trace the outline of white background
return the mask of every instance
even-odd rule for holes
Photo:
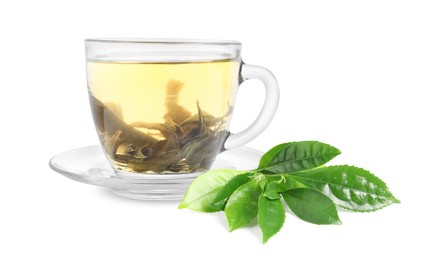
[[[427,229],[426,218],[428,136],[427,118],[428,104],[428,7],[425,1],[343,1],[219,1],[127,1],[17,1],[0,2],[0,83],[1,153],[0,206],[0,259],[211,259],[239,259],[249,257],[256,259],[387,259],[392,258],[427,259],[426,244]],[[205,214],[177,209],[178,202],[146,202],[120,198],[101,188],[72,181],[48,169],[48,160],[57,153],[97,143],[87,99],[83,40],[89,37],[176,37],[238,40],[243,43],[243,58],[246,63],[266,66],[277,76],[281,90],[281,102],[275,119],[265,132],[247,146],[264,151],[281,142],[304,140],[320,140],[340,148],[343,154],[333,161],[337,164],[348,163],[369,169],[388,183],[391,190],[403,203],[372,213],[340,213],[343,226],[318,226],[306,223],[289,214],[283,229],[265,245],[261,244],[261,236],[257,226],[228,233],[223,214]],[[239,92],[232,130],[239,132],[255,118],[262,104],[263,87],[256,81],[245,83]]]

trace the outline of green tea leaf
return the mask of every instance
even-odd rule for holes
[[[280,199],[276,199],[272,200],[265,197],[266,196],[260,195],[258,203],[258,222],[260,227],[263,234],[263,243],[265,243],[274,235],[279,232],[282,227],[285,220],[285,211]]]
[[[313,189],[320,191],[332,199],[336,205],[350,210],[364,212],[377,210],[394,203],[400,203],[389,190],[384,182],[368,171],[358,167],[344,165],[340,166],[332,166],[315,169],[299,173],[286,174],[287,180],[293,180]]]
[[[278,191],[275,189],[266,189],[266,190],[263,194],[263,196],[269,199],[274,200],[279,199],[281,198]]]
[[[225,209],[225,213],[228,221],[229,229],[231,231],[247,225],[257,216],[258,208],[258,200],[262,192],[259,181],[254,180],[240,186],[235,192],[234,191],[227,202]]]
[[[284,179],[283,175],[281,179],[276,181],[272,181],[268,183],[264,192],[263,195],[264,196],[270,199],[280,199],[280,197],[279,193],[284,191],[288,189],[287,188],[285,177]]]
[[[332,200],[325,195],[318,191],[310,189],[300,188],[296,189],[288,190],[282,193],[284,199],[289,207],[293,212],[296,216],[305,221],[315,224],[341,224],[335,205]]]
[[[270,162],[275,158],[275,156],[283,150],[286,149],[287,146],[291,146],[289,145],[294,143],[292,142],[290,143],[283,143],[275,146],[265,153],[260,159],[258,169],[262,169],[268,167]]]
[[[251,179],[251,175],[254,173],[248,172],[234,177],[221,189],[218,191],[217,195],[214,199],[214,203],[223,211],[225,209],[226,203],[229,198],[234,191],[244,184],[250,181]]]
[[[258,182],[259,184],[261,189],[264,190],[266,187],[268,183],[268,181],[265,175],[264,174],[256,173],[258,174],[254,175],[254,180]]]
[[[263,172],[278,173],[283,173],[300,171],[315,168],[324,164],[340,154],[340,150],[327,144],[316,141],[304,141],[300,142],[294,142],[282,144],[276,146],[263,155],[259,163],[258,170],[262,170]]]
[[[287,174],[286,177],[285,190],[289,190],[299,188],[308,188],[307,186],[291,178],[290,177],[289,179]]]
[[[240,171],[229,169],[215,169],[207,172],[201,175],[194,180],[189,187],[179,207],[180,208],[186,208],[202,212],[215,212],[223,210],[230,195],[240,186],[250,180],[249,173],[245,173],[245,171]]]

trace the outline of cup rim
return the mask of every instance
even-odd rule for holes
[[[85,43],[114,43],[119,44],[117,43],[142,44],[155,44],[188,45],[208,45],[227,46],[232,45],[237,46],[241,46],[240,42],[233,40],[224,40],[204,39],[170,38],[122,38],[118,37],[116,38],[89,38],[85,39]]]

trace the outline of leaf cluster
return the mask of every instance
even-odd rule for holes
[[[263,235],[263,243],[265,243],[282,228],[286,217],[284,203],[299,218],[307,222],[320,225],[329,224],[341,224],[337,211],[337,206],[356,212],[368,212],[377,210],[392,204],[399,202],[392,194],[384,182],[368,171],[358,167],[345,165],[333,166],[323,166],[329,161],[340,154],[340,150],[327,144],[316,141],[304,141],[280,144],[274,147],[262,156],[257,169],[246,171],[227,169],[220,169],[209,171],[195,179],[189,187],[179,207],[202,212],[211,212],[224,211],[231,231],[248,225],[257,219],[259,225]]]

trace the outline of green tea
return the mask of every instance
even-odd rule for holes
[[[184,63],[144,63],[87,61],[87,74],[92,112],[99,137],[106,154],[110,159],[115,169],[121,171],[143,173],[188,173],[208,170],[216,156],[222,149],[225,140],[229,134],[226,130],[229,124],[236,91],[239,81],[238,76],[239,62],[228,60],[223,61]]]

